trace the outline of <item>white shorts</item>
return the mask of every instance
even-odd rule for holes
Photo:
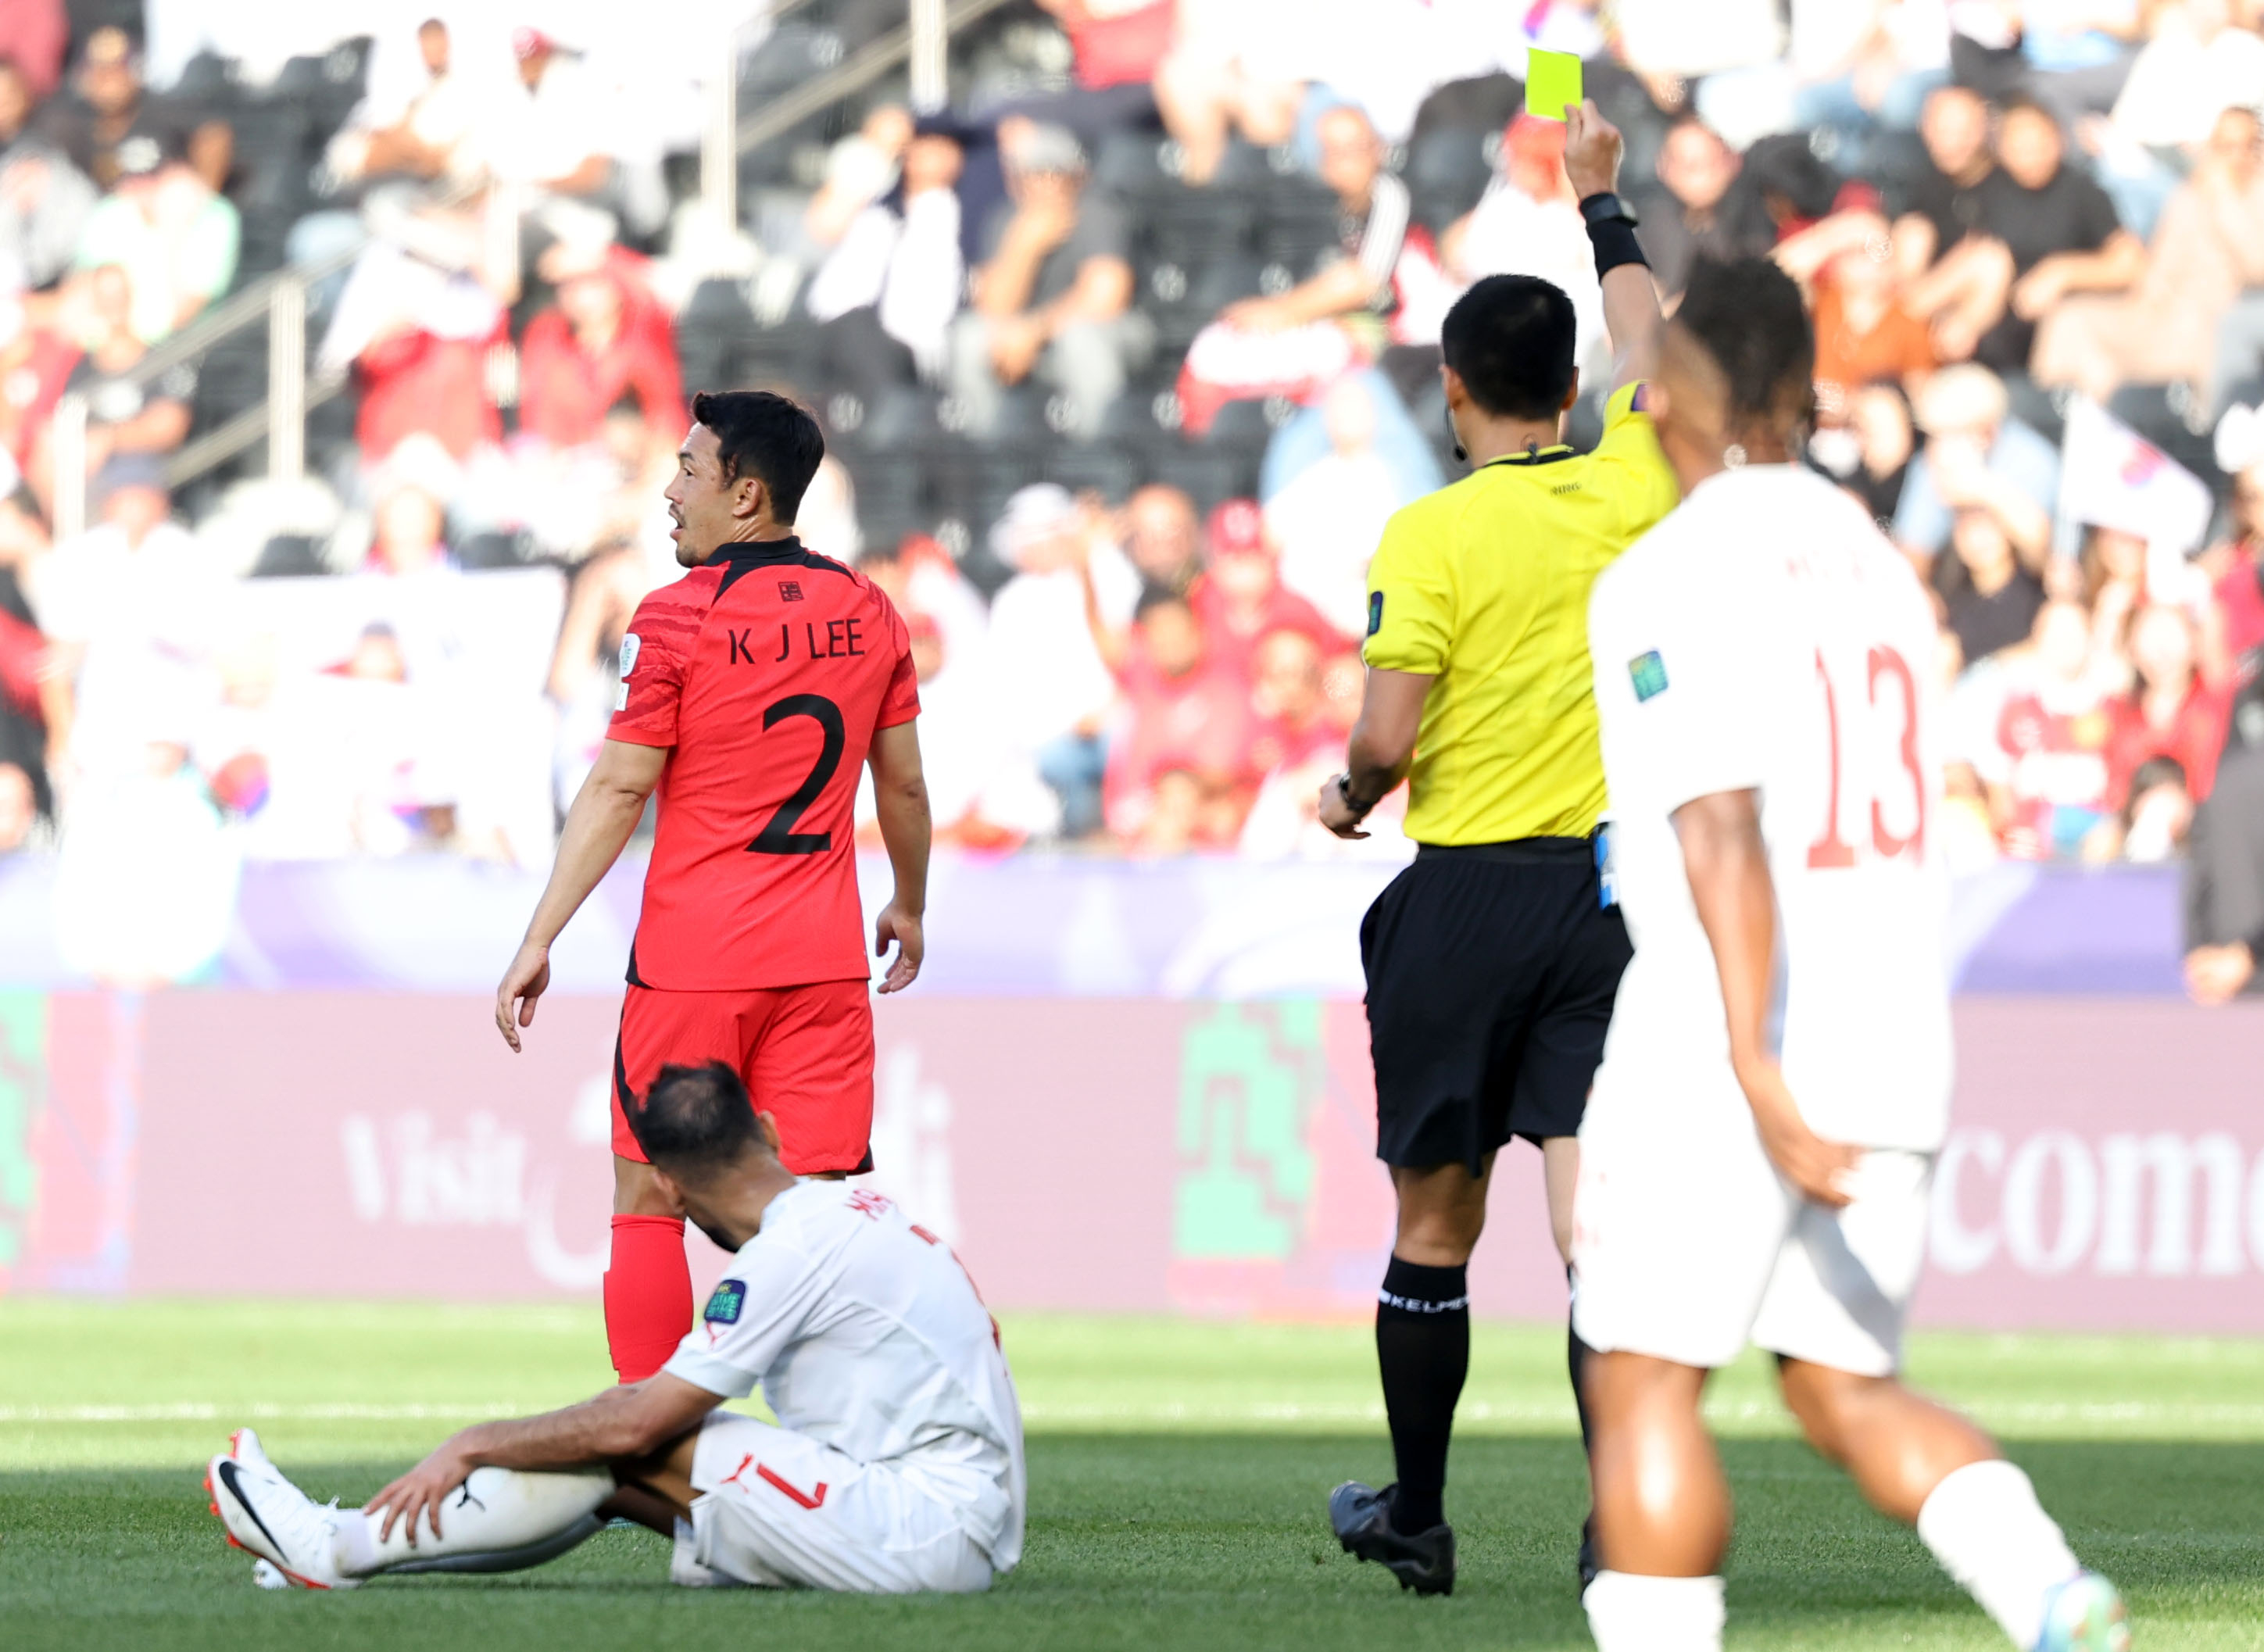
[[[678,1521],[672,1577],[683,1584],[816,1589],[863,1593],[986,1590],[993,1576],[988,1555],[962,1528],[948,1504],[884,1464],[864,1465],[803,1435],[734,1413],[718,1411],[705,1421],[696,1449],[692,1480],[696,1492],[690,1525]]]
[[[1853,1202],[1836,1212],[1804,1200],[1781,1178],[1763,1151],[1742,1092],[1724,1069],[1718,1083],[1641,1083],[1627,1073],[1600,1077],[1580,1133],[1581,1160],[1574,1206],[1574,1329],[1592,1349],[1636,1352],[1709,1370],[1731,1362],[1748,1344],[1838,1370],[1882,1377],[1899,1369],[1904,1315],[1923,1263],[1933,1154],[1871,1148],[1854,1172]]]

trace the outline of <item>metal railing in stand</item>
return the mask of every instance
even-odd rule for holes
[[[183,446],[166,459],[167,481],[178,488],[267,438],[269,475],[294,482],[304,474],[305,415],[343,388],[345,375],[331,372],[309,377],[305,368],[308,287],[348,268],[356,254],[344,254],[263,277],[208,309],[188,326],[153,347],[122,379],[136,388],[146,388],[175,367],[200,357],[223,338],[263,320],[270,330],[267,397]],[[83,532],[87,520],[86,397],[76,393],[61,399],[53,418],[53,525],[58,540]]]
[[[933,99],[925,113],[941,106],[944,46],[960,29],[1007,4],[1009,0],[956,0],[946,6],[931,0],[908,0],[908,22],[880,37],[819,76],[773,99],[742,123],[736,120],[737,73],[734,55],[728,83],[717,95],[728,104],[737,133],[729,149],[719,141],[703,149],[702,194],[711,211],[737,197],[737,158],[786,134],[798,124],[916,58],[912,97]],[[719,221],[736,224],[736,211]],[[722,122],[710,116],[720,135]]]

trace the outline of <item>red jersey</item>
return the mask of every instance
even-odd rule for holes
[[[2211,790],[2218,758],[2225,741],[2231,696],[2224,690],[2211,691],[2197,680],[2192,683],[2167,728],[2157,729],[2148,723],[2135,692],[2112,699],[2107,706],[2112,722],[2107,749],[2109,805],[2119,809],[2126,805],[2136,771],[2147,760],[2159,755],[2176,760],[2184,772],[2188,793],[2195,803],[2205,801]]]
[[[2109,779],[2107,749],[2113,728],[2113,715],[2099,703],[2079,704],[2071,710],[2057,709],[2048,696],[2030,691],[2008,697],[1996,728],[1998,745],[2009,762],[2008,786],[2014,813],[2004,833],[2006,853],[2020,859],[2050,859],[2055,850],[2061,809],[2077,810],[2093,816],[2106,809]]]
[[[2264,569],[2260,569],[2259,547],[2244,542],[2236,546],[2232,564],[2214,586],[2214,594],[2224,612],[2227,648],[2240,668],[2239,680],[2245,684],[2254,677],[2258,661],[2253,656],[2264,655]]]
[[[666,311],[625,268],[607,272],[619,294],[622,312],[613,343],[594,354],[584,348],[560,310],[545,310],[528,323],[520,344],[520,429],[557,446],[570,446],[598,440],[609,407],[634,392],[648,425],[675,438],[687,418],[671,321]]]
[[[671,748],[658,788],[658,823],[628,976],[633,984],[672,990],[764,989],[868,976],[855,867],[853,814],[859,774],[875,730],[912,721],[920,709],[906,627],[891,604],[865,576],[788,539],[724,547],[711,561],[643,598],[622,641],[622,691],[608,736],[631,743]]]
[[[1188,593],[1188,604],[1202,627],[1211,663],[1250,680],[1255,650],[1266,634],[1277,630],[1294,630],[1310,637],[1326,657],[1351,646],[1309,600],[1277,583],[1268,594],[1254,620],[1243,623],[1209,578],[1199,579]]]

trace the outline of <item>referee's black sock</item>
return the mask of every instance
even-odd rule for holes
[[[1431,1267],[1412,1263],[1391,1257],[1379,1296],[1376,1325],[1377,1356],[1398,1474],[1391,1516],[1393,1528],[1406,1534],[1425,1532],[1444,1522],[1442,1502],[1454,1414],[1468,1372],[1469,1336],[1466,1266]]]

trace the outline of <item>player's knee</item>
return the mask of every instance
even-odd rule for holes
[[[1462,1266],[1468,1263],[1484,1230],[1484,1205],[1455,1204],[1412,1207],[1402,1206],[1393,1252],[1406,1260],[1427,1266]]]

